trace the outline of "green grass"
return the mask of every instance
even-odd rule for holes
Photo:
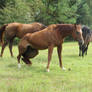
[[[32,60],[32,66],[28,66],[21,62],[22,67],[20,68],[22,69],[18,69],[17,65],[17,61],[16,57],[18,53],[17,46],[14,46],[13,50],[14,56],[12,59],[10,56],[10,52],[9,54],[8,46],[5,50],[3,58],[0,58],[0,92],[92,92],[92,44],[90,44],[88,52],[88,55],[83,58],[78,56],[78,43],[76,42],[71,42],[69,43],[64,43],[63,46],[63,50],[62,55],[63,65],[66,69],[66,71],[61,70],[59,66],[58,55],[57,57],[57,52],[56,47],[54,50],[50,66],[50,72],[46,72],[47,58],[47,50],[40,51],[39,55],[33,59]],[[71,67],[71,71],[67,70]]]

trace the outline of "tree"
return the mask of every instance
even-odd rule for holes
[[[77,7],[75,3],[68,0],[62,0],[62,3],[61,1],[61,0],[60,0],[58,4],[58,17],[59,15],[58,20],[64,23],[76,23],[77,14],[76,13]]]
[[[4,6],[5,7],[6,0],[0,0],[0,7],[2,10]]]
[[[78,0],[77,5],[77,12],[78,16],[77,19],[77,23],[86,24],[84,25],[89,25],[89,24],[90,18],[89,20],[90,14],[90,10],[88,5],[86,1],[86,0],[81,1],[83,0]]]
[[[0,18],[1,22],[0,20],[0,24],[2,24],[14,22],[28,23],[32,23],[30,22],[34,21],[34,16],[32,15],[32,11],[28,5],[26,5],[28,4],[21,0],[13,0],[15,1],[11,1],[8,3],[7,1],[6,5],[7,6],[2,9],[0,9],[0,14],[1,12]]]

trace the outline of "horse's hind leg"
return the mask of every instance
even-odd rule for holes
[[[12,58],[13,56],[12,47],[13,43],[13,39],[11,40],[10,40],[9,44],[9,48],[11,55]]]
[[[6,40],[2,46],[0,57],[1,56],[2,58],[4,50],[7,44],[8,44],[8,40],[7,42]]]

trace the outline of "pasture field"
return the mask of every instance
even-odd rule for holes
[[[16,57],[18,53],[17,46],[14,46],[13,49],[14,57],[12,58],[11,59],[10,54],[8,48],[8,46],[5,50],[3,58],[0,58],[0,92],[92,92],[92,42],[90,45],[88,51],[88,55],[83,58],[78,56],[78,43],[76,42],[68,42],[63,44],[63,52],[62,54],[63,64],[66,69],[66,71],[61,70],[59,66],[59,62],[56,48],[54,48],[54,50],[50,66],[50,72],[46,72],[47,60],[47,54],[48,54],[47,50],[40,51],[39,55],[33,59],[32,60],[32,66],[28,66],[21,62],[22,67],[20,68],[22,69],[18,69],[17,65],[17,61]],[[70,71],[67,69],[71,68],[71,70]],[[1,47],[0,49],[1,51]]]

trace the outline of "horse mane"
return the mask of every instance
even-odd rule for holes
[[[75,28],[74,24],[56,24],[55,30],[57,30],[61,33],[64,31],[66,31],[66,35],[68,33],[70,33],[70,31],[75,29]],[[66,26],[67,25],[69,26]]]
[[[92,33],[91,29],[87,26],[83,25],[82,28],[82,34],[85,41],[86,36],[88,35],[92,35]]]
[[[88,32],[87,33],[91,31],[91,29],[87,26],[83,25],[82,27],[82,31]]]

